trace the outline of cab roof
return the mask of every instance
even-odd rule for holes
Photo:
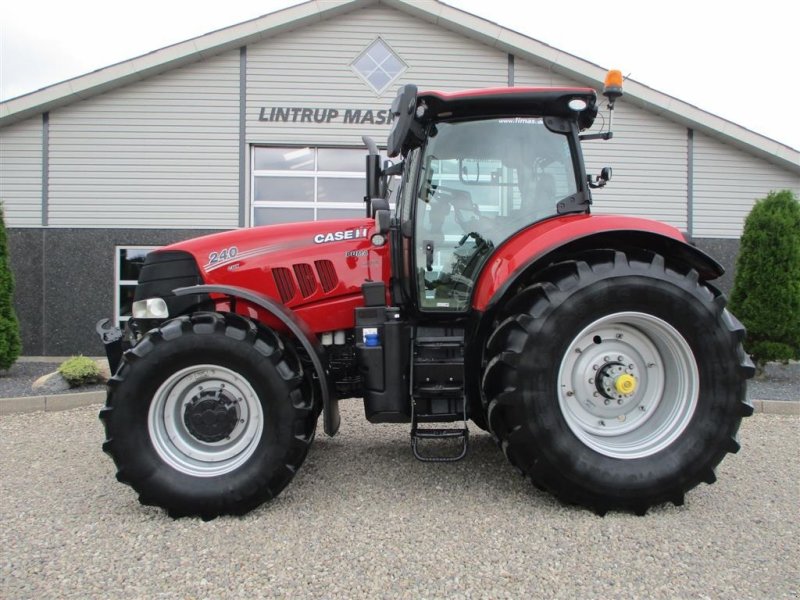
[[[535,116],[539,117],[552,116],[567,118],[577,118],[580,130],[590,128],[597,114],[597,96],[595,90],[588,88],[579,88],[497,87],[499,88],[477,89],[454,92],[428,91],[420,92],[417,97],[419,103],[424,102],[429,112],[427,118],[434,121],[467,119],[485,117]],[[569,107],[569,102],[574,99],[584,100],[586,107],[581,111],[575,111]]]

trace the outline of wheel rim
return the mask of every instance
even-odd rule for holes
[[[606,456],[624,459],[642,458],[658,453],[677,439],[689,424],[697,405],[699,376],[696,362],[690,346],[678,331],[666,322],[654,316],[637,312],[624,312],[612,314],[597,320],[582,331],[572,340],[561,362],[558,378],[560,409],[570,429],[585,445]]]
[[[193,476],[210,477],[229,473],[243,464],[254,452],[260,440],[263,429],[263,411],[258,397],[250,383],[234,371],[217,365],[203,364],[186,368],[171,375],[157,390],[149,408],[148,425],[150,438],[159,456],[174,469]]]

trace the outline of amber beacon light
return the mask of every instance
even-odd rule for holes
[[[621,71],[612,69],[607,72],[604,82],[604,86],[603,95],[607,97],[610,103],[613,103],[618,97],[622,96],[623,76]]]
[[[615,101],[623,95],[622,87],[624,78],[621,71],[613,69],[607,72],[604,80],[603,95],[608,99],[608,128],[606,132],[581,134],[580,139],[584,141],[591,140],[610,140],[613,136],[612,127]]]

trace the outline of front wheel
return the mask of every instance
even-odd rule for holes
[[[281,492],[303,462],[314,434],[316,418],[310,384],[295,353],[278,335],[234,314],[200,313],[171,320],[148,334],[125,355],[116,376],[110,381],[106,407],[100,413],[108,436],[103,448],[116,461],[118,479],[134,488],[143,504],[165,507],[171,516],[198,515],[208,520],[222,514],[242,514]]]
[[[745,381],[754,370],[741,345],[745,330],[725,308],[724,296],[699,281],[696,272],[682,273],[666,267],[663,257],[653,254],[630,255],[608,251],[554,265],[508,303],[488,344],[488,362],[483,379],[490,427],[512,463],[531,478],[536,486],[549,490],[567,502],[581,504],[603,514],[610,509],[626,509],[642,514],[652,505],[668,501],[682,505],[685,492],[702,482],[714,482],[714,469],[727,452],[738,451],[736,435],[742,417],[753,413],[745,398]]]

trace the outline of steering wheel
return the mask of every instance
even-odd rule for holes
[[[486,241],[484,237],[479,233],[475,231],[471,231],[465,234],[456,245],[456,248],[459,248],[463,246],[469,238],[475,239],[476,244],[476,248],[480,253],[487,245],[488,247],[491,242]]]

